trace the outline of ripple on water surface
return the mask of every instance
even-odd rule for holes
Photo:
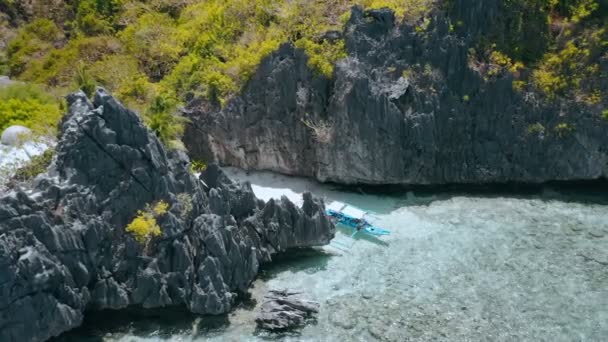
[[[231,314],[220,317],[197,317],[186,314],[159,314],[155,317],[120,318],[96,320],[59,340],[81,340],[88,337],[110,341],[247,341],[279,339],[289,341],[328,341],[481,340],[504,341],[538,340],[567,341],[603,341],[608,335],[608,205],[589,202],[566,201],[539,196],[438,195],[417,197],[412,193],[401,196],[368,195],[337,190],[305,180],[266,173],[246,174],[238,170],[230,170],[232,177],[251,181],[258,196],[265,199],[282,195],[298,200],[300,192],[311,191],[329,201],[338,200],[375,212],[378,217],[377,225],[392,230],[392,235],[381,240],[358,239],[347,252],[331,247],[278,256],[275,263],[264,268],[251,291],[252,298],[244,302]],[[254,322],[257,306],[268,289],[286,287],[303,291],[308,297],[323,304],[317,320],[297,334],[277,335],[256,331]],[[338,231],[340,238],[348,237],[348,231]]]

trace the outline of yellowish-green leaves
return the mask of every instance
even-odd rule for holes
[[[552,52],[545,55],[539,66],[533,73],[533,80],[536,86],[541,90],[550,98],[563,94],[568,91],[576,91],[580,89],[581,81],[586,78],[594,76],[596,70],[593,66],[588,64],[588,59],[591,54],[590,50],[585,44],[581,47],[577,46],[574,41],[570,41],[565,44],[564,48],[556,52]]]
[[[301,39],[296,42],[296,46],[305,50],[309,58],[308,63],[309,67],[328,78],[332,78],[335,63],[339,60],[346,57],[346,52],[343,40],[333,43],[326,40],[320,43],[318,43],[308,39]]]
[[[595,0],[581,0],[576,4],[571,6],[571,10],[572,14],[571,19],[574,23],[577,23],[588,17],[599,8],[599,3]]]
[[[558,123],[554,128],[554,130],[558,136],[563,138],[564,137],[571,133],[576,129],[573,125],[566,123]]]
[[[178,30],[172,18],[165,14],[157,13],[145,13],[118,35],[124,45],[130,54],[138,60],[141,68],[151,79],[160,80],[173,69],[184,49],[182,36]]]
[[[429,11],[434,1],[430,0],[361,0],[357,2],[367,8],[374,9],[383,8],[385,7],[394,10],[397,17],[408,19],[418,19],[425,13]]]
[[[16,75],[21,73],[28,69],[30,64],[54,49],[54,43],[62,39],[64,35],[52,21],[45,19],[36,19],[20,29],[16,37],[11,40],[8,45],[7,52],[8,64],[11,74]]]
[[[61,116],[60,103],[54,98],[39,87],[31,85],[17,83],[4,88],[0,88],[0,132],[12,125],[21,125],[32,129],[35,134],[54,134],[57,123]]]
[[[545,132],[545,128],[542,124],[538,123],[536,123],[529,126],[528,125],[527,132],[530,134],[544,134]]]
[[[7,53],[7,62],[12,75],[26,81],[50,85],[61,93],[81,87],[89,90],[96,83],[116,93],[122,101],[143,111],[159,94],[168,94],[180,100],[194,96],[205,96],[220,104],[239,92],[253,74],[263,58],[283,44],[290,41],[307,52],[309,59],[309,66],[322,76],[331,77],[335,63],[346,55],[343,41],[330,42],[322,39],[324,33],[331,30],[341,30],[349,17],[351,7],[356,4],[369,8],[389,7],[396,11],[398,17],[417,17],[430,8],[431,0],[349,0],[345,1],[275,0],[216,0],[175,2],[167,0],[142,1],[138,0],[84,0],[75,5],[74,21],[62,27],[69,31],[68,40],[56,24],[46,19],[38,19],[20,29],[16,38],[12,40]]]
[[[200,160],[192,160],[191,163],[190,168],[192,173],[197,173],[205,171],[207,169],[207,165],[204,161]]]
[[[161,228],[158,224],[157,219],[158,218],[164,215],[168,212],[169,204],[163,201],[160,201],[152,206],[148,204],[144,210],[138,211],[138,214],[126,228],[125,230],[134,237],[136,241],[143,245],[147,245],[153,238],[161,235]]]

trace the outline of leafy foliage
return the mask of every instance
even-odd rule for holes
[[[197,173],[205,171],[207,169],[207,165],[204,161],[198,160],[192,160],[191,163],[190,168],[192,173]]]
[[[552,101],[561,98],[596,107],[608,96],[601,80],[608,78],[607,70],[602,61],[608,59],[608,2],[601,0],[502,0],[497,2],[500,7],[500,16],[493,19],[491,27],[477,33],[477,42],[469,56],[469,66],[480,73],[485,80],[489,81],[510,74],[513,78],[513,89],[519,92],[530,91],[537,91],[544,95],[543,100]],[[452,22],[457,23],[453,30],[457,33],[461,29],[466,28],[468,24],[462,21],[468,18],[459,7],[453,6],[450,10]],[[453,5],[457,2],[449,1]]]
[[[13,181],[21,182],[25,182],[33,179],[40,174],[44,173],[50,164],[55,154],[55,149],[47,149],[43,154],[32,157],[29,162],[15,171],[12,177]]]
[[[320,43],[318,43],[308,39],[302,39],[297,42],[296,46],[301,48],[308,52],[309,58],[308,65],[314,70],[328,78],[332,78],[335,62],[338,60],[346,57],[344,42],[340,41],[336,43],[332,43],[325,40]]]
[[[589,29],[574,38],[567,40],[563,46],[547,53],[543,58],[539,66],[533,73],[533,80],[536,86],[551,99],[557,96],[578,95],[590,102],[594,102],[590,97],[601,97],[594,86],[599,83],[602,78],[608,77],[605,72],[602,72],[599,63],[600,57],[608,52],[608,28],[600,29]]]
[[[358,3],[367,8],[375,9],[380,8],[390,8],[395,11],[396,16],[405,18],[406,19],[418,19],[425,13],[429,11],[433,2],[432,1],[416,0],[363,0]]]
[[[76,66],[75,80],[76,86],[84,92],[87,96],[91,96],[95,89],[96,83],[94,79],[90,75],[84,64],[81,63]]]
[[[61,109],[58,101],[39,87],[32,85],[17,83],[0,89],[0,132],[11,125],[21,125],[30,128],[36,133],[43,134],[50,133],[52,134],[61,116]]]
[[[158,224],[157,219],[158,218],[164,215],[168,212],[169,204],[161,200],[152,206],[148,204],[144,210],[140,210],[137,215],[129,225],[124,229],[134,237],[136,241],[143,245],[147,246],[153,238],[161,235],[161,228]]]
[[[73,25],[77,32],[87,35],[108,34],[112,33],[114,30],[116,15],[121,9],[124,1],[120,0],[82,0],[77,2],[76,3],[76,17]]]
[[[566,123],[558,123],[554,128],[554,130],[559,137],[564,137],[571,133],[576,129],[573,125]]]
[[[151,105],[144,118],[148,125],[156,134],[161,140],[166,145],[173,148],[180,148],[179,139],[184,131],[184,124],[187,120],[183,117],[178,115],[174,115],[176,108],[177,100],[167,95],[158,95],[153,100]]]
[[[544,134],[545,132],[545,128],[542,124],[538,123],[534,123],[536,124],[529,125],[527,130],[529,134]]]
[[[19,75],[29,68],[32,63],[37,61],[40,57],[48,54],[54,50],[54,44],[64,38],[64,36],[55,23],[47,19],[37,19],[21,28],[15,38],[10,41],[7,48],[8,69],[12,75]]]
[[[153,100],[155,95],[151,83],[160,82],[164,90],[183,100],[199,94],[222,104],[246,83],[262,59],[284,42],[289,41],[306,50],[310,58],[309,65],[321,75],[331,78],[334,63],[345,55],[343,41],[323,40],[323,33],[332,30],[341,30],[352,5],[359,4],[370,8],[389,7],[395,10],[399,16],[417,17],[430,8],[431,0],[340,0],[324,1],[302,0],[285,1],[279,0],[182,0],[84,0],[76,2],[65,1],[67,8],[71,8],[73,20],[57,24],[47,19],[37,19],[20,29],[17,36],[11,43],[7,57],[11,75],[30,82],[43,83],[62,90],[92,85],[93,81],[117,91],[124,102],[137,104],[141,109]],[[82,70],[90,74],[86,81],[82,77]],[[75,71],[74,66],[84,62],[84,67]],[[65,33],[58,27],[66,27]]]

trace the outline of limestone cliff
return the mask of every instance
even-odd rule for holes
[[[185,112],[193,120],[186,133],[186,145],[195,157],[250,169],[261,169],[343,183],[394,184],[496,183],[509,182],[538,183],[556,180],[593,180],[608,177],[608,121],[600,115],[602,106],[608,105],[605,98],[592,108],[580,102],[545,98],[533,91],[517,91],[513,86],[516,75],[509,72],[495,72],[490,76],[480,73],[470,59],[470,51],[481,32],[488,31],[501,17],[499,1],[479,1],[459,0],[455,8],[463,12],[454,14],[466,18],[466,26],[457,34],[446,13],[439,11],[419,23],[425,27],[404,23],[398,24],[393,13],[388,9],[364,11],[355,7],[343,35],[349,56],[337,64],[333,79],[326,79],[307,68],[307,56],[287,43],[266,59],[240,95],[221,108],[195,100]],[[602,59],[598,65],[603,74],[608,70],[608,62]],[[598,82],[601,89],[608,89],[607,79]]]

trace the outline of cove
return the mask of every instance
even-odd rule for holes
[[[310,191],[327,201],[338,200],[375,212],[379,218],[378,225],[391,230],[393,234],[381,241],[359,239],[350,250],[342,251],[330,246],[277,256],[272,264],[263,269],[251,290],[251,298],[244,300],[229,316],[201,317],[172,311],[157,312],[153,315],[104,313],[88,320],[77,330],[60,336],[55,341],[259,341],[269,340],[300,341],[403,341],[452,340],[534,341],[541,340],[568,341],[598,341],[608,336],[608,208],[605,196],[568,189],[567,195],[547,189],[540,193],[526,192],[519,195],[498,193],[451,193],[412,191],[405,193],[363,194],[306,180],[269,173],[247,173],[231,168],[228,173],[234,179],[251,181],[255,195],[264,200],[284,195],[295,201],[301,200],[300,192]],[[299,332],[279,335],[256,331],[254,319],[263,295],[271,288],[289,288],[303,291],[308,297],[321,303],[321,311],[316,320]],[[338,229],[337,237],[344,237],[350,233]]]

